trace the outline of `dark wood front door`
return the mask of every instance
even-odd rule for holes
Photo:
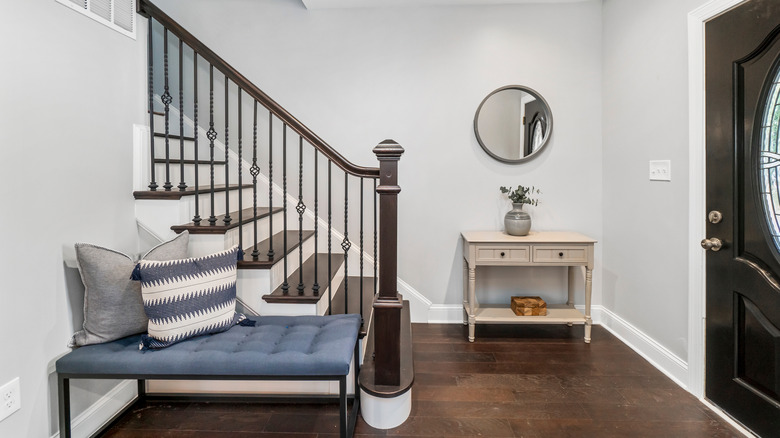
[[[706,83],[707,211],[721,214],[709,213],[706,241],[701,244],[709,248],[707,257],[706,344],[706,397],[751,430],[763,437],[780,437],[780,26],[780,0],[751,0],[707,22],[705,26],[706,56]]]

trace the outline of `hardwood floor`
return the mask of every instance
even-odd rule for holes
[[[466,328],[460,325],[413,324],[416,381],[413,388],[413,404],[411,416],[403,425],[391,430],[374,430],[359,418],[355,436],[435,437],[600,437],[665,437],[741,437],[738,432],[604,329],[594,325],[592,344],[582,343],[582,326],[478,326],[476,343],[466,341]],[[152,402],[139,404],[121,418],[105,437],[274,437],[321,438],[338,436],[337,405],[272,405],[257,403]]]

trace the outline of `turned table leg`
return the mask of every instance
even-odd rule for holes
[[[469,341],[473,342],[475,338],[475,305],[476,299],[475,295],[476,279],[476,271],[474,267],[468,267],[468,285],[469,313],[468,317],[469,329]]]
[[[584,339],[585,343],[590,343],[591,339],[592,318],[591,317],[591,305],[592,283],[592,268],[586,266],[585,279],[585,314],[586,322],[585,320]]]

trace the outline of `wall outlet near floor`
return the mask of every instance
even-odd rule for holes
[[[652,181],[671,181],[671,171],[670,160],[650,160],[649,163],[649,179]]]
[[[21,408],[20,397],[20,381],[18,377],[10,382],[0,387],[0,422]]]

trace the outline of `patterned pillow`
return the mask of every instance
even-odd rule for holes
[[[221,332],[244,320],[245,316],[235,312],[238,246],[204,257],[165,261],[140,260],[133,273],[133,280],[140,280],[144,309],[149,319],[148,334],[143,336],[139,348],[163,348],[189,338],[205,334]]]
[[[129,279],[137,261],[129,256],[117,251],[89,244],[77,243],[75,249],[81,278],[85,287],[84,300],[84,320],[82,330],[77,331],[70,340],[68,347],[73,347],[108,342],[128,336],[146,332],[149,323],[143,307],[140,284]],[[156,246],[140,258],[154,260],[167,260],[187,258],[189,233],[185,231],[173,239]]]

